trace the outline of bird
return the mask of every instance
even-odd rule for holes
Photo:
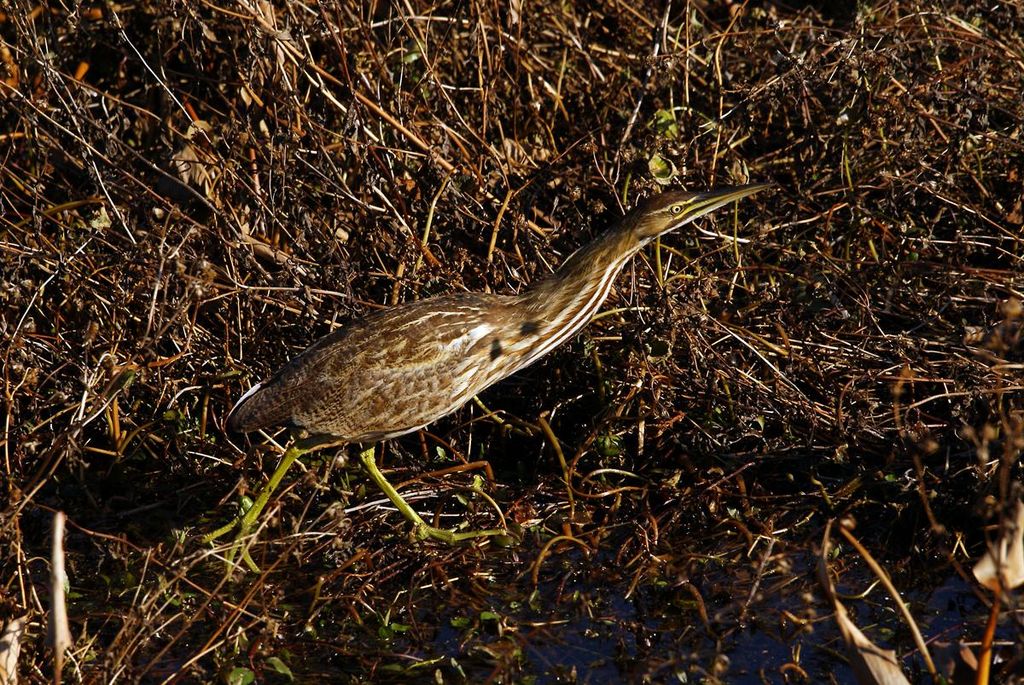
[[[669,189],[646,199],[588,244],[575,251],[554,271],[517,295],[465,292],[409,302],[378,311],[324,336],[267,379],[252,386],[232,407],[225,424],[230,433],[247,433],[287,423],[308,435],[287,448],[277,469],[249,509],[235,521],[204,537],[209,542],[238,527],[237,543],[246,536],[292,462],[309,451],[342,444],[372,445],[360,453],[360,460],[370,476],[415,527],[416,536],[451,543],[475,537],[505,533],[500,529],[459,533],[427,525],[388,482],[375,464],[372,444],[413,432],[455,411],[486,388],[532,364],[574,336],[599,310],[624,266],[648,243],[725,205],[773,186],[769,183],[751,183],[700,192]],[[256,568],[245,549],[242,558]]]

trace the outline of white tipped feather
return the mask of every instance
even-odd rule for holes
[[[493,331],[493,327],[487,323],[482,323],[469,330],[467,333],[445,344],[445,347],[449,349],[458,349],[468,347],[486,336]]]
[[[236,402],[230,411],[229,415],[234,413],[247,399],[261,389],[263,383],[257,383],[243,394],[241,398]]]

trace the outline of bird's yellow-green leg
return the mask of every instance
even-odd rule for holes
[[[231,565],[236,554],[240,551],[242,560],[251,570],[258,573],[259,569],[249,554],[247,536],[275,490],[294,461],[304,454],[324,444],[322,440],[313,439],[295,442],[285,451],[280,463],[268,482],[260,491],[252,505],[235,520],[205,536],[202,542],[207,543],[214,541],[237,527],[238,531],[233,544],[226,554],[227,563]]]
[[[362,451],[359,456],[362,464],[371,478],[398,509],[406,519],[414,524],[416,537],[421,540],[432,538],[450,544],[481,537],[501,535],[506,535],[507,531],[500,529],[458,532],[438,528],[428,525],[387,480],[375,463],[374,454],[374,448],[370,447]]]

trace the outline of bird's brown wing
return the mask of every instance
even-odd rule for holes
[[[468,293],[413,302],[376,313],[322,338],[286,365],[276,375],[254,388],[235,406],[229,418],[229,429],[244,432],[291,421],[315,434],[325,434],[353,442],[373,441],[407,433],[448,414],[482,389],[481,384],[489,375],[478,367],[487,360],[486,348],[505,332],[503,312],[508,298],[486,294]]]

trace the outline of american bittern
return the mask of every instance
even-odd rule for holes
[[[373,443],[415,431],[452,412],[487,387],[529,365],[569,339],[592,318],[606,298],[618,274],[631,257],[650,241],[722,206],[767,188],[770,184],[750,184],[700,193],[677,191],[664,192],[645,201],[597,239],[573,253],[558,270],[518,296],[463,292],[409,303],[378,312],[318,340],[269,379],[252,387],[232,409],[227,422],[230,431],[247,432],[288,422],[315,436],[293,444],[285,453],[277,470],[244,516],[206,537],[210,541],[239,526],[239,538],[246,535],[292,462],[310,450],[342,443]],[[361,453],[361,461],[375,482],[414,525],[419,538],[431,537],[450,542],[503,531],[457,533],[428,526],[387,481],[375,465],[372,448]]]

